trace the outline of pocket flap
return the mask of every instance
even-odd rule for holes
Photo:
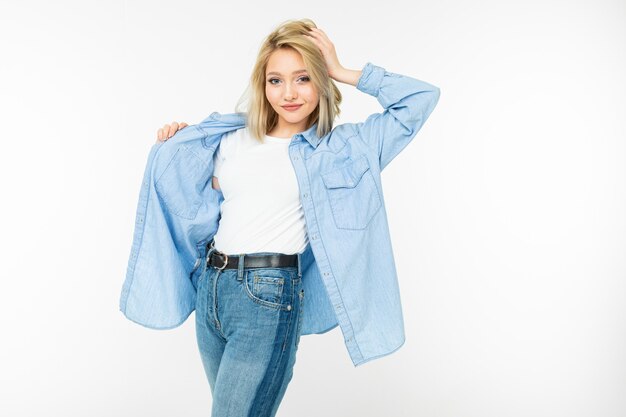
[[[338,187],[352,188],[356,186],[365,172],[369,169],[369,164],[366,156],[361,156],[361,157],[338,169],[322,174],[321,175],[323,182],[327,188],[340,188]]]

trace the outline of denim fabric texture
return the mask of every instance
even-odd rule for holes
[[[245,258],[276,253],[261,252],[252,254],[239,254],[239,269],[221,269],[208,265],[203,258],[203,271],[194,282],[197,292],[195,321],[197,341],[203,365],[212,393],[212,416],[274,417],[292,378],[300,336],[304,295],[301,267],[244,267]],[[207,258],[214,249],[209,247]]]
[[[298,182],[307,229],[309,244],[301,255],[304,302],[301,335],[320,334],[339,326],[351,361],[357,366],[394,352],[404,344],[405,338],[401,300],[381,181],[381,172],[413,139],[438,103],[440,92],[438,87],[411,77],[390,72],[367,61],[357,84],[357,89],[376,98],[384,110],[370,115],[364,122],[339,124],[323,137],[316,135],[317,124],[293,136],[289,145],[289,154]],[[134,234],[125,280],[121,291],[119,308],[128,319],[151,329],[169,329],[181,325],[196,307],[197,291],[195,286],[207,248],[218,228],[222,193],[212,188],[213,156],[224,133],[245,127],[246,113],[213,113],[198,124],[187,126],[165,142],[154,144],[149,153],[137,206]]]

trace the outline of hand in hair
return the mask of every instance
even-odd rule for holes
[[[334,44],[330,40],[326,34],[320,28],[311,28],[310,35],[304,35],[311,38],[311,39],[319,48],[325,60],[329,76],[334,79],[344,69],[338,60]]]

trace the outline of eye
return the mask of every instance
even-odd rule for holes
[[[298,81],[308,82],[311,79],[307,76],[303,76],[299,78],[298,77]],[[268,83],[272,85],[276,85],[277,83],[272,82],[275,81],[280,81],[280,79],[276,78],[272,78],[268,80]]]

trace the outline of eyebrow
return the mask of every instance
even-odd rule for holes
[[[271,71],[273,72],[268,72],[266,76],[273,75],[283,75],[279,72],[277,72]],[[299,70],[293,71],[292,74],[303,73],[301,72],[306,72],[306,69],[301,69]]]

